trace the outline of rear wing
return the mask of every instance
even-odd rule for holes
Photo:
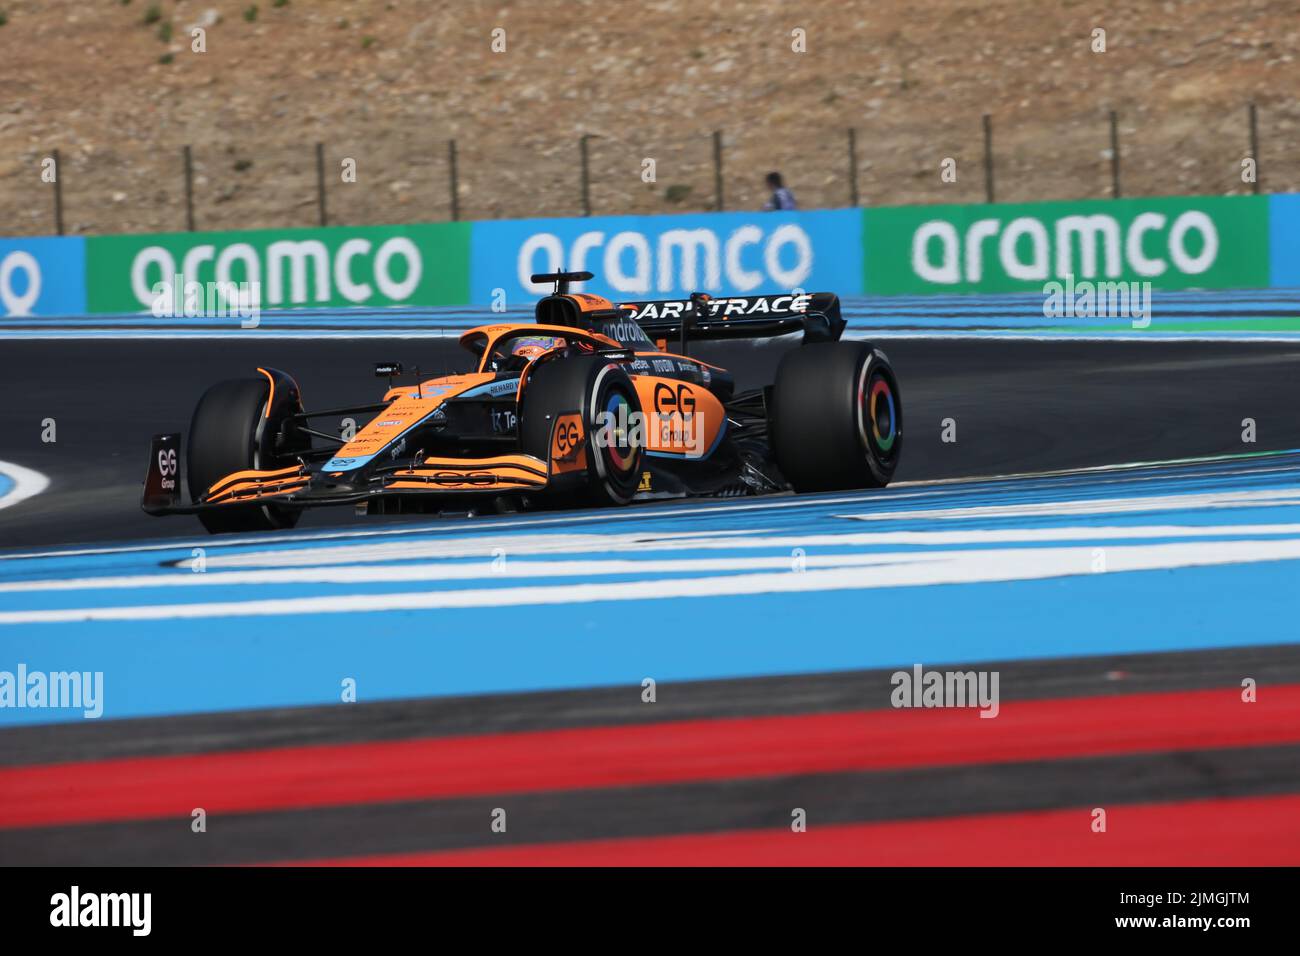
[[[634,301],[619,304],[621,309],[633,313],[634,318],[650,339],[690,341],[771,337],[802,332],[804,343],[839,340],[845,325],[838,298],[834,293],[808,293],[718,298],[712,298],[697,293],[687,300]]]

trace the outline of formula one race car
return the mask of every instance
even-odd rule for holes
[[[180,501],[180,434],[154,437],[141,507],[149,514],[195,513],[210,533],[291,528],[305,507],[351,503],[371,513],[513,511],[553,505],[621,505],[637,499],[822,491],[885,486],[895,471],[901,450],[902,413],[896,377],[884,353],[868,344],[839,340],[845,324],[836,295],[820,293],[714,299],[698,293],[685,300],[613,304],[600,296],[569,292],[569,283],[593,278],[587,271],[532,276],[534,282],[556,282],[555,292],[536,303],[536,324],[484,325],[461,335],[460,344],[476,357],[476,371],[393,385],[404,369],[395,362],[376,365],[376,374],[390,381],[380,403],[305,412],[295,379],[276,369],[258,368],[259,376],[219,382],[203,394],[190,423],[187,473],[191,504]],[[783,357],[772,385],[737,393],[730,373],[688,355],[692,341],[776,336],[802,332],[802,344]],[[308,427],[310,419],[371,413],[373,418],[347,439]]]

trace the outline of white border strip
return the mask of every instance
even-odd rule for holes
[[[892,482],[887,489],[916,489],[910,493],[877,496],[878,489],[816,495],[775,494],[746,499],[680,499],[684,503],[650,502],[614,509],[556,512],[544,511],[517,517],[485,515],[467,522],[435,521],[395,522],[364,528],[339,526],[311,531],[277,532],[248,535],[181,537],[130,544],[61,547],[12,553],[0,553],[0,566],[6,561],[135,553],[188,551],[195,547],[232,547],[273,545],[296,546],[331,540],[347,542],[368,538],[426,534],[437,536],[466,533],[486,538],[496,531],[570,524],[609,523],[650,518],[692,517],[723,512],[764,511],[813,506],[856,505],[868,500],[891,501],[928,495],[930,489],[995,482],[1059,478],[1117,472],[1119,482],[1129,478],[1124,472],[1172,466],[1190,466],[1253,461],[1274,464],[1274,459],[1297,455],[1300,449],[1278,450],[1120,463],[1068,469],[994,474],[951,478]],[[1294,470],[1294,463],[1284,463],[1281,467],[1249,470],[1248,475]],[[1183,477],[1207,477],[1203,474],[1157,474],[1153,480]]]
[[[49,484],[49,479],[43,474],[12,463],[0,461],[0,472],[14,482],[14,487],[6,494],[0,497],[0,510],[17,504],[44,491]]]

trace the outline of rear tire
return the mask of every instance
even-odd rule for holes
[[[894,372],[883,352],[866,343],[840,341],[802,346],[785,355],[777,370],[768,429],[777,466],[798,493],[885,486],[892,478],[899,459],[902,442],[902,406]]]
[[[588,467],[584,482],[575,490],[582,504],[619,505],[629,503],[639,490],[644,441],[636,442],[635,424],[642,416],[636,389],[627,373],[615,363],[597,357],[573,357],[548,360],[532,371],[526,383],[520,414],[521,451],[549,463],[552,427],[560,415],[578,411],[584,424]],[[595,440],[605,411],[613,415],[614,427],[608,430],[610,439],[603,447]],[[617,427],[624,417],[632,427],[628,431]]]
[[[269,420],[262,432],[262,447],[258,447],[258,430],[270,390],[268,380],[260,377],[228,380],[214,385],[205,392],[194,411],[189,434],[187,477],[191,500],[195,501],[219,480],[236,471],[254,469],[267,470],[292,464],[271,459],[271,445],[281,422]],[[197,514],[200,521],[210,533],[262,531],[293,527],[297,522],[301,511],[271,504],[228,505]]]

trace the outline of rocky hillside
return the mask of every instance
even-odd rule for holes
[[[714,204],[713,131],[721,130],[724,205],[750,209],[762,202],[762,173],[782,169],[804,207],[846,206],[852,191],[847,129],[855,129],[858,200],[868,204],[973,201],[985,194],[981,114],[991,114],[997,199],[1018,200],[1110,195],[1109,110],[1118,110],[1124,193],[1243,193],[1239,164],[1248,151],[1247,102],[1258,103],[1263,188],[1300,191],[1300,11],[1293,0],[1173,0],[1139,3],[1026,0],[712,0],[497,0],[0,0],[0,235],[53,232],[52,187],[41,182],[41,161],[59,148],[67,232],[171,230],[185,226],[183,146],[191,145],[196,223],[200,229],[312,224],[317,220],[315,143],[324,142],[330,221],[350,223],[449,219],[449,140],[456,140],[461,218],[580,214],[580,139],[589,136],[590,206],[596,214],[701,210]],[[943,182],[939,166],[955,159],[956,182]],[[342,181],[347,159],[355,162],[356,182]],[[194,28],[202,29],[204,52],[194,52]]]

